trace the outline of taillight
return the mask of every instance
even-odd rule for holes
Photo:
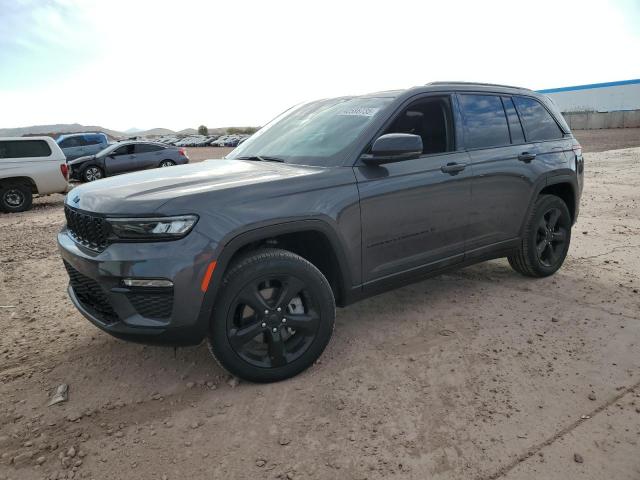
[[[65,179],[66,180],[68,181],[68,177],[69,169],[67,164],[66,163],[62,163],[61,165],[60,163],[60,169],[61,173]]]
[[[583,158],[581,145],[576,143],[577,144],[573,144],[572,149],[574,153],[575,157],[576,171],[581,174],[583,173],[584,169],[584,158]]]
[[[186,149],[182,148],[180,148],[179,151],[180,155],[185,156],[183,157],[187,157],[186,153]]]

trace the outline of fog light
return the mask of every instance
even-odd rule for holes
[[[169,280],[163,279],[124,279],[123,284],[128,287],[140,287],[163,288],[168,288],[173,287],[173,282]]]

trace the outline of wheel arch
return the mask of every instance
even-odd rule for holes
[[[216,260],[216,266],[211,279],[210,286],[205,295],[199,317],[200,332],[205,333],[225,274],[232,262],[244,253],[266,246],[291,251],[308,260],[326,276],[334,292],[337,306],[348,303],[349,290],[352,285],[346,255],[337,234],[325,220],[309,219],[292,221],[264,226],[237,234],[224,243]],[[313,246],[305,249],[304,245]]]
[[[324,274],[331,285],[339,305],[351,283],[346,256],[336,232],[326,221],[314,219],[285,222],[257,228],[237,235],[224,244],[221,254],[217,260],[216,270],[212,281],[218,280],[213,286],[219,286],[226,271],[231,263],[237,258],[247,252],[266,246],[290,251],[299,255],[309,261]]]
[[[8,185],[17,183],[29,186],[31,188],[32,194],[39,194],[36,182],[30,177],[26,176],[17,176],[15,177],[10,177],[0,178],[0,186]]]
[[[564,200],[570,212],[572,220],[572,225],[576,222],[579,211],[579,199],[578,195],[579,189],[575,175],[567,174],[561,174],[548,177],[543,177],[535,184],[526,213],[523,218],[520,229],[521,235],[524,230],[538,197],[545,194],[553,194]]]
[[[572,225],[576,220],[576,207],[577,203],[576,194],[576,189],[571,182],[561,180],[548,183],[539,191],[537,196],[547,194],[554,195],[562,199],[568,207],[571,217]]]

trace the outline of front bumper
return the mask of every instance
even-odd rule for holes
[[[77,244],[65,228],[58,235],[59,250],[70,277],[68,292],[73,303],[84,316],[100,329],[118,338],[146,343],[174,345],[195,345],[202,341],[208,328],[208,319],[202,310],[204,294],[200,289],[201,280],[208,265],[213,258],[213,245],[203,236],[194,231],[182,239],[169,242],[139,243],[113,243],[100,253]],[[122,283],[123,278],[159,278],[171,280],[174,285],[170,288],[127,288]]]

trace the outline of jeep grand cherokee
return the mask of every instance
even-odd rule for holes
[[[67,224],[58,236],[59,249],[70,277],[68,292],[74,304],[94,325],[119,338],[176,345],[197,344],[206,338],[216,360],[237,377],[260,382],[281,380],[303,371],[319,357],[332,336],[336,305],[344,306],[367,296],[451,269],[494,258],[507,257],[514,270],[531,278],[552,275],[566,258],[583,184],[582,149],[550,99],[527,89],[495,85],[439,82],[407,90],[322,100],[297,106],[273,120],[222,160],[142,172],[84,185],[71,191],[64,202]]]

